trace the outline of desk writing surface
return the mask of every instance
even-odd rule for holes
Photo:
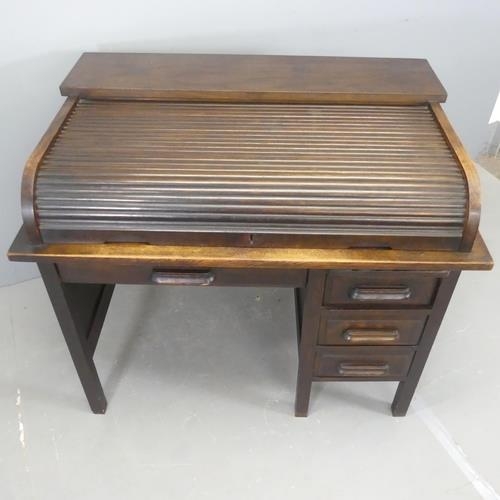
[[[419,269],[423,270],[444,269],[465,269],[485,270],[493,268],[493,261],[481,236],[477,237],[471,252],[429,251],[413,251],[374,249],[261,248],[153,245],[132,243],[86,244],[51,244],[38,246],[31,244],[23,228],[21,228],[9,251],[9,259],[15,261],[41,261],[64,262],[105,261],[110,263],[139,264],[157,263],[163,265],[200,267],[211,266],[234,268],[293,268],[326,269],[330,268],[359,269]]]

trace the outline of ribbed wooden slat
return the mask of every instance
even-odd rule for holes
[[[443,137],[432,113],[427,106],[220,104],[107,101],[82,101],[78,103],[39,167],[36,188],[36,211],[41,231],[158,231],[326,235],[391,236],[461,238],[467,201],[465,181],[460,167]]]

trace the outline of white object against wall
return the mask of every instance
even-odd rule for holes
[[[105,0],[76,3],[60,0],[28,1],[2,2],[0,21],[0,201],[0,285],[28,279],[37,275],[35,266],[8,263],[5,253],[21,222],[19,197],[21,172],[26,159],[63,101],[58,92],[58,85],[83,51],[187,52],[400,57],[427,58],[448,91],[449,97],[445,109],[473,157],[488,139],[487,126],[500,84],[500,38],[498,34],[500,7],[498,0],[424,0],[414,1],[392,0],[340,0],[257,0],[242,2],[227,0]]]
[[[499,92],[492,112],[488,123],[490,124],[490,125],[500,121],[500,92]],[[500,53],[499,55],[499,63],[500,61]]]

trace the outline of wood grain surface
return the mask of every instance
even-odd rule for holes
[[[400,59],[298,56],[176,54],[84,53],[61,85],[61,95],[98,98],[156,99],[174,101],[327,103],[338,102],[361,103],[409,103],[442,102],[446,100],[446,92],[426,60],[420,59]]]
[[[290,105],[196,104],[95,101],[82,100],[78,103],[42,161],[36,180],[36,214],[43,241],[101,242],[122,240],[172,243],[172,233],[223,233],[227,234],[353,236],[352,245],[386,245],[398,248],[403,237],[416,248],[428,248],[428,239],[434,238],[434,248],[452,248],[461,241],[466,217],[467,185],[460,164],[444,138],[431,110],[425,106],[318,105]]]
[[[39,243],[42,241],[35,209],[35,186],[40,164],[52,143],[56,138],[58,133],[79,99],[73,98],[68,98],[58,112],[28,159],[25,166],[23,173],[21,189],[21,205],[22,215],[28,235],[33,242]]]
[[[465,251],[469,251],[474,241],[479,226],[481,206],[479,177],[475,166],[473,162],[453,128],[442,108],[439,104],[432,104],[431,108],[453,153],[462,166],[462,172],[467,184],[467,193],[466,220],[464,226],[464,232],[461,245],[461,250]]]
[[[345,269],[440,270],[463,269],[487,270],[493,268],[493,261],[479,232],[471,252],[429,251],[414,251],[367,249],[248,248],[193,246],[179,246],[111,243],[107,244],[61,244],[33,245],[29,240],[24,229],[21,228],[8,253],[9,260],[18,261],[83,262],[99,262],[104,266],[113,264],[130,265],[146,264],[190,268],[214,267],[227,268],[266,268]]]

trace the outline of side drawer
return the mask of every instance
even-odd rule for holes
[[[269,269],[174,269],[151,265],[120,265],[116,264],[110,265],[89,262],[83,264],[67,263],[58,264],[58,269],[62,280],[66,282],[89,283],[146,284],[230,286],[250,286],[301,287],[305,286],[307,270]]]
[[[327,278],[325,288],[324,304],[332,305],[362,307],[368,305],[395,307],[409,305],[421,305],[428,306],[432,304],[441,278],[447,276],[446,272],[442,273],[399,271],[329,271]]]
[[[371,380],[401,380],[406,377],[413,359],[415,350],[411,347],[378,347],[341,347],[333,348],[319,347],[316,353],[314,369],[314,378],[319,379]]]
[[[318,343],[320,345],[418,345],[429,311],[408,309],[392,310],[362,310],[356,309],[330,310],[324,309],[321,315]]]

